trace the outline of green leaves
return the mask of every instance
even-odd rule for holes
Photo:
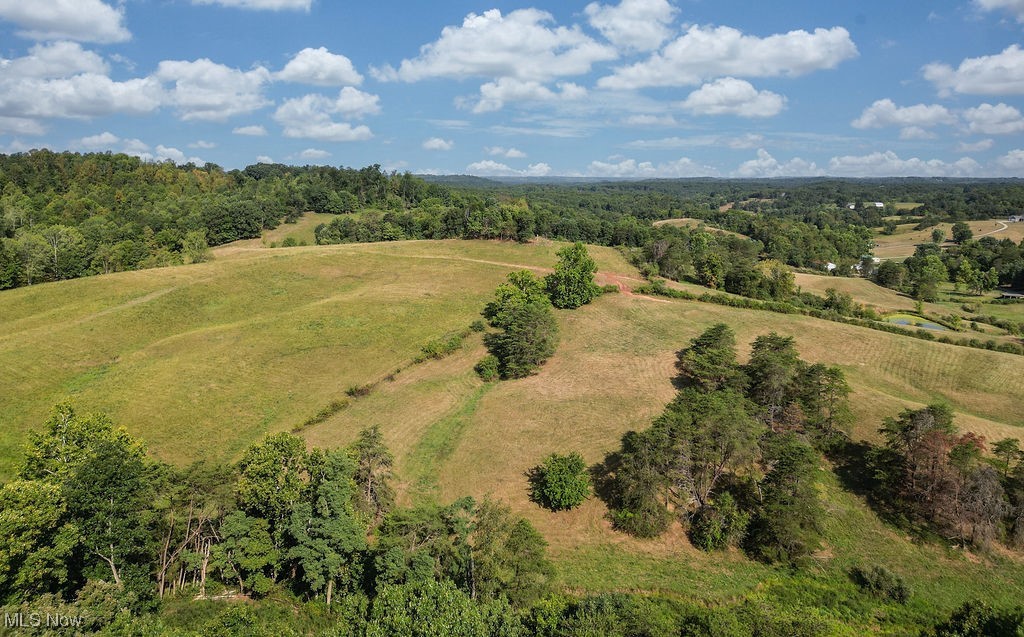
[[[578,451],[563,455],[554,453],[547,457],[544,462],[530,470],[531,500],[553,511],[570,510],[580,505],[590,496],[591,486],[586,464]]]
[[[488,349],[498,360],[498,372],[502,378],[520,378],[530,375],[554,353],[558,342],[558,325],[541,283],[527,270],[509,273],[508,282],[499,285],[495,294],[495,299],[486,305],[483,314],[491,326],[499,328],[502,332],[486,334],[483,339]]]
[[[596,263],[589,255],[583,243],[577,242],[558,251],[559,261],[555,267],[555,271],[544,279],[545,288],[552,304],[559,309],[574,309],[589,303],[600,294],[600,288],[593,282],[593,276],[597,269]]]

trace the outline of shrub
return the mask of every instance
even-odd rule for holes
[[[343,399],[333,401],[321,409],[314,415],[309,418],[302,423],[293,427],[293,432],[297,433],[308,427],[324,422],[332,416],[346,408],[350,404],[348,400]]]
[[[436,360],[442,359],[458,350],[462,347],[462,341],[468,335],[468,331],[448,335],[443,337],[432,340],[421,348],[421,353],[413,359],[414,363],[419,364],[431,359]]]
[[[851,577],[862,591],[879,598],[896,602],[900,604],[906,604],[911,594],[909,587],[905,582],[902,577],[882,566],[875,565],[869,569],[861,567],[854,567],[851,571]]]
[[[696,547],[708,552],[722,549],[728,546],[738,544],[745,532],[749,519],[749,515],[739,509],[735,501],[729,493],[725,492],[720,495],[710,504],[699,509],[691,519],[688,533],[691,541]]]
[[[947,620],[934,627],[932,631],[923,634],[936,637],[964,637],[996,635],[1019,635],[1024,629],[1024,607],[1019,607],[1012,609],[994,609],[984,602],[975,600],[967,602],[953,612]]]
[[[498,360],[496,356],[492,355],[487,355],[474,366],[474,370],[483,381],[488,382],[497,381],[500,377]]]
[[[569,510],[577,507],[591,495],[591,485],[586,465],[580,453],[574,452],[566,455],[554,453],[547,457],[543,463],[530,470],[529,475],[531,490],[531,500],[552,511]]]
[[[470,330],[473,332],[482,332],[486,330],[486,323],[482,320],[478,319],[473,321],[470,325]]]
[[[377,383],[369,383],[362,385],[356,385],[349,387],[346,391],[347,395],[354,398],[362,397],[370,394],[376,388]]]

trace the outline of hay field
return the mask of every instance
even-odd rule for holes
[[[932,231],[937,228],[945,231],[947,242],[951,237],[952,223],[942,223],[924,230],[913,230],[917,222],[898,225],[894,235],[876,234],[875,239],[876,246],[873,251],[874,255],[883,259],[901,259],[913,255],[917,245],[931,241]],[[1024,239],[1024,223],[1010,223],[1001,218],[996,220],[974,221],[967,222],[977,239],[987,235],[999,239],[1006,238],[1018,243]]]
[[[236,459],[244,447],[268,433],[290,429],[354,386],[378,380],[409,361],[427,341],[470,324],[505,274],[518,267],[551,268],[560,245],[449,241],[237,250],[234,257],[203,264],[81,279],[0,293],[0,421],[0,480],[10,476],[27,431],[41,422],[54,402],[69,397],[81,411],[104,411],[147,442],[155,456],[171,462]],[[608,294],[581,310],[558,313],[563,339],[555,356],[532,378],[486,385],[471,370],[485,351],[477,334],[451,357],[410,367],[343,411],[301,433],[312,446],[347,445],[361,428],[378,423],[395,455],[401,501],[493,495],[528,517],[548,540],[566,590],[643,590],[718,601],[754,591],[779,572],[735,553],[706,555],[692,548],[678,527],[658,540],[638,540],[613,532],[595,498],[574,512],[551,514],[528,502],[524,472],[553,451],[579,450],[589,463],[599,461],[627,430],[646,427],[673,396],[674,353],[711,324],[724,321],[736,330],[742,359],[755,337],[773,330],[793,336],[804,359],[842,366],[852,387],[857,437],[874,439],[882,418],[944,397],[956,408],[959,427],[993,438],[1024,437],[1024,395],[1024,357],[939,344],[810,318],[622,294]],[[831,556],[821,568],[838,575],[863,553],[882,563],[899,562],[931,599],[949,606],[962,601],[946,587],[955,578],[959,590],[997,600],[1023,596],[1024,567],[992,566],[998,557],[951,556],[941,547],[916,544],[896,534],[834,481],[826,481]],[[590,248],[602,270],[632,277],[636,273],[612,249]]]
[[[652,224],[655,226],[667,225],[679,227],[683,227],[696,228],[704,226],[705,230],[712,233],[725,234],[746,238],[746,236],[739,233],[707,225],[705,221],[701,219],[689,218],[676,218],[672,219],[667,219],[656,221]]]

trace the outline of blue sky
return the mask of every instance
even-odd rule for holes
[[[376,162],[390,170],[494,176],[683,177],[868,176],[1024,176],[1024,0],[938,0],[927,2],[731,2],[727,0],[481,1],[352,3],[328,0],[0,0],[0,153],[39,148],[128,152],[151,160],[210,161],[232,169],[260,161],[361,167]]]

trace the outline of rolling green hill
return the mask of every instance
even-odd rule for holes
[[[785,594],[785,572],[750,561],[737,552],[707,555],[691,547],[679,527],[658,540],[638,540],[612,531],[601,502],[593,498],[578,510],[553,515],[528,501],[524,472],[552,451],[579,450],[588,462],[598,462],[628,430],[646,427],[673,396],[674,353],[710,325],[725,321],[736,331],[742,355],[756,336],[773,330],[795,338],[803,359],[842,366],[851,385],[857,437],[873,439],[883,417],[945,397],[956,408],[958,426],[993,439],[1024,436],[1024,357],[935,343],[816,319],[621,293],[605,295],[581,310],[558,313],[563,339],[556,354],[535,377],[486,385],[471,370],[484,352],[479,336],[470,336],[461,350],[442,360],[408,366],[426,342],[469,326],[508,271],[552,268],[560,244],[544,241],[528,245],[477,241],[410,242],[270,249],[243,245],[206,264],[121,273],[0,292],[0,479],[10,478],[28,431],[42,422],[53,404],[67,398],[82,412],[104,412],[146,442],[155,457],[181,465],[198,459],[233,461],[246,446],[273,432],[291,430],[354,387],[380,381],[375,391],[301,433],[312,446],[349,444],[359,429],[378,423],[395,454],[402,500],[493,494],[529,518],[549,541],[565,588],[584,591],[639,590],[709,600]],[[949,610],[970,596],[1009,603],[1024,597],[1024,565],[1019,555],[981,555],[915,542],[883,524],[859,498],[827,478],[828,545],[817,559],[816,576],[840,578],[853,563],[884,563],[907,576],[925,606],[907,608],[908,616],[934,608]],[[638,275],[615,250],[591,247],[605,281],[627,283]]]

